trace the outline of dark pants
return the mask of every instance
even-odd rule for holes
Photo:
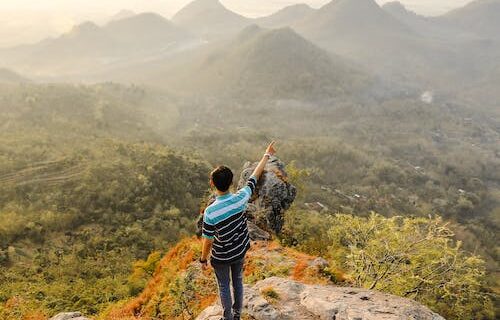
[[[212,264],[215,272],[218,284],[220,297],[223,310],[223,319],[226,320],[240,319],[240,316],[243,303],[243,273],[244,258],[230,264]],[[232,280],[232,284],[234,299],[234,304],[231,297],[231,289],[230,280]]]

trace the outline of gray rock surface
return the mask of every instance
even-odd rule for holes
[[[65,313],[60,313],[53,317],[48,320],[91,320],[85,317],[79,312],[63,312]]]
[[[287,181],[287,175],[284,163],[274,156],[269,159],[265,169],[264,173],[257,185],[256,195],[252,199],[247,210],[247,215],[259,228],[279,234],[283,226],[284,220],[284,213],[292,204],[296,196],[296,188]],[[244,186],[258,163],[253,163],[247,162],[244,166],[238,184],[238,188]]]
[[[251,221],[247,222],[249,234],[251,239],[255,241],[260,241],[271,240],[272,238],[271,234],[269,232],[265,231],[260,228],[254,223]]]
[[[320,270],[322,270],[328,267],[329,265],[328,261],[326,259],[319,257],[315,259],[308,265],[318,268]]]
[[[244,306],[247,315],[256,320],[304,320],[309,319],[328,320],[446,320],[440,316],[414,301],[370,290],[355,288],[303,284],[292,280],[275,277],[271,277],[256,283],[254,286],[246,286]],[[197,320],[220,320],[221,309],[217,304],[210,307],[197,317]],[[273,299],[266,298],[262,290],[273,290],[279,298]]]

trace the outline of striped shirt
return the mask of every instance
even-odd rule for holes
[[[216,198],[215,202],[206,208],[204,212],[202,236],[213,240],[211,255],[211,262],[218,264],[228,264],[243,258],[250,245],[250,239],[247,226],[247,220],[245,212],[248,202],[256,188],[257,180],[253,175],[248,181],[247,185],[234,194],[230,193]]]

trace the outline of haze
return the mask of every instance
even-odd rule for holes
[[[200,245],[194,234],[202,233],[204,207],[210,202],[208,176],[221,163],[234,171],[232,191],[245,184],[255,162],[275,139],[278,159],[273,157],[245,215],[256,238],[245,269],[251,299],[261,299],[245,311],[252,319],[263,320],[261,309],[301,316],[301,320],[316,319],[344,304],[342,300],[326,303],[335,287],[347,285],[402,296],[393,312],[405,312],[405,316],[387,313],[385,319],[407,318],[460,320],[467,319],[496,320],[495,308],[500,292],[500,0],[401,0],[389,3],[383,0],[191,0],[105,0],[0,0],[0,42],[22,45],[0,49],[0,320],[61,319],[60,312],[81,312],[79,319],[194,319],[216,299],[216,278],[199,269]],[[386,295],[359,292],[353,296],[356,310],[370,319],[373,311],[387,310]],[[283,278],[324,284],[306,301],[296,293],[284,294]],[[271,276],[275,290],[260,291],[261,279]],[[232,229],[242,240],[244,221]],[[421,303],[442,317],[415,309]],[[310,302],[323,301],[317,310]],[[377,297],[384,297],[381,310]]]
[[[189,2],[189,0],[150,0],[146,1],[136,0],[110,0],[106,1],[90,0],[54,0],[50,1],[24,0],[0,2],[0,48],[39,41],[49,36],[55,36],[68,31],[76,24],[86,20],[91,20],[99,23],[106,21],[109,17],[124,9],[137,12],[152,11],[170,17],[181,8]],[[314,7],[319,7],[325,4],[329,0],[307,0],[301,1],[279,0],[260,0],[256,1],[238,0],[222,0],[221,2],[230,9],[246,16],[253,17],[267,15],[285,6],[296,3],[306,3]],[[438,15],[470,2],[470,0],[400,0],[408,8],[422,15]],[[386,0],[376,0],[381,4],[390,1]]]

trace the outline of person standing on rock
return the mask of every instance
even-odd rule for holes
[[[210,186],[215,190],[216,200],[204,210],[202,235],[203,241],[200,262],[204,271],[207,267],[209,254],[211,255],[210,263],[214,269],[218,285],[221,303],[223,308],[223,320],[239,320],[243,304],[243,268],[245,255],[250,246],[250,239],[247,226],[247,219],[244,213],[248,202],[255,191],[257,183],[263,172],[267,162],[271,156],[275,154],[274,141],[269,144],[264,155],[248,180],[246,186],[235,193],[231,193],[229,189],[233,181],[233,173],[228,167],[220,166],[211,172],[210,179]],[[231,296],[231,281],[233,290],[234,302]]]

